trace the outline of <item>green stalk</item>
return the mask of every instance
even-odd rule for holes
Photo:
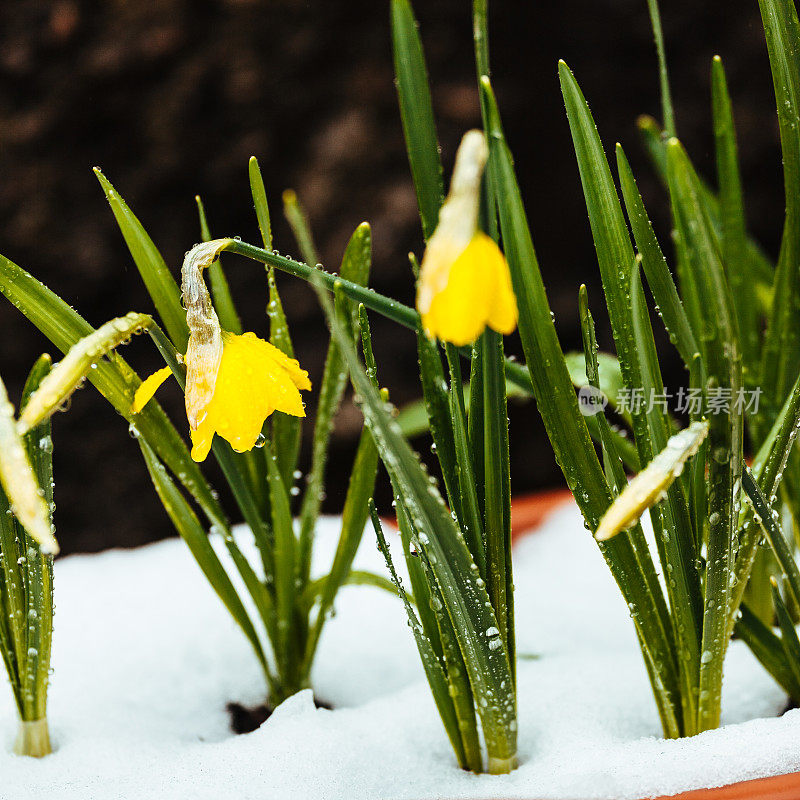
[[[652,29],[657,52],[659,68],[660,93],[665,137],[671,137],[676,135],[675,122],[667,67],[666,56],[660,13],[657,0],[647,0]]]
[[[726,280],[713,230],[700,202],[692,168],[680,144],[674,139],[667,144],[668,171],[671,191],[682,211],[683,235],[694,253],[698,254],[705,266],[698,276],[697,286],[707,318],[706,341],[707,392],[729,392],[731,397],[728,410],[709,414],[709,461],[708,494],[709,525],[701,658],[697,732],[719,727],[723,664],[728,638],[727,618],[734,563],[733,546],[738,513],[738,492],[742,466],[742,414],[734,401],[742,387],[742,368],[738,332],[730,290]]]
[[[511,560],[509,454],[508,449],[508,424],[502,351],[502,336],[487,329],[481,337],[484,371],[483,375],[485,511],[486,567],[487,587],[511,664],[515,665],[515,643],[513,625],[513,582]]]

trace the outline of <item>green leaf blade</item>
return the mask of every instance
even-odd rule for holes
[[[144,282],[147,290],[171,339],[179,352],[185,352],[189,334],[184,311],[181,305],[180,292],[177,283],[169,271],[160,253],[139,221],[119,194],[99,169],[94,170],[113,212],[130,252]]]

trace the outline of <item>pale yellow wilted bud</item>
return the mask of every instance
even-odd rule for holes
[[[103,325],[91,334],[79,340],[42,380],[37,389],[31,396],[21,413],[17,425],[19,433],[23,435],[52,415],[69,397],[81,383],[97,361],[113,349],[126,341],[133,335],[149,327],[152,323],[152,319],[149,315],[132,312],[125,316],[113,319]]]
[[[14,408],[8,397],[5,386],[0,379],[0,482],[8,499],[11,511],[32,538],[38,542],[43,553],[55,555],[59,552],[59,548],[52,531],[50,512],[37,480],[14,418]]]
[[[610,506],[600,521],[594,537],[601,541],[609,539],[621,531],[630,529],[641,517],[646,510],[661,500],[669,487],[680,475],[687,460],[697,452],[708,432],[709,427],[706,421],[692,423],[686,428],[671,437],[666,446],[639,474],[635,476]]]

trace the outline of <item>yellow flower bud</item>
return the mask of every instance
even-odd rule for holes
[[[489,155],[484,133],[474,130],[466,133],[458,150],[449,194],[440,211],[438,226],[428,242],[421,266],[417,296],[417,308],[422,318],[423,328],[427,334],[460,346],[471,343],[479,336],[487,325],[497,332],[508,334],[516,327],[518,312],[507,261],[493,240],[478,230],[478,219],[481,179]]]

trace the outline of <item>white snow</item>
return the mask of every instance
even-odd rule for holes
[[[475,776],[458,770],[432,701],[399,600],[375,588],[345,587],[322,641],[313,678],[318,696],[336,706],[333,711],[315,709],[309,691],[288,699],[256,733],[237,736],[229,731],[228,701],[254,706],[263,700],[264,688],[255,657],[179,540],[169,540],[137,550],[67,558],[57,562],[54,670],[49,715],[56,753],[40,761],[16,757],[0,748],[0,799],[52,798],[64,800],[221,800],[384,800],[448,798],[637,798],[800,770],[800,710],[778,717],[786,698],[739,641],[732,643],[726,669],[723,728],[687,740],[664,741],[627,610],[573,504],[555,510],[540,531],[518,543],[515,564],[518,642],[519,660],[520,769],[507,777]],[[336,519],[321,520],[314,562],[318,573],[329,563],[339,529]],[[0,690],[0,744],[9,744],[17,727],[9,690]],[[368,531],[356,567],[383,572],[380,556]]]

